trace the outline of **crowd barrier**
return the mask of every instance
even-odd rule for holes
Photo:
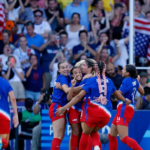
[[[149,150],[150,148],[149,144],[150,138],[150,111],[140,110],[142,111],[135,111],[135,112],[134,116],[129,125],[129,136],[134,139],[140,144],[143,149],[144,150]],[[49,150],[51,146],[51,144],[53,137],[53,132],[52,123],[50,119],[48,114],[48,110],[42,110],[42,121],[41,140],[41,150]],[[70,126],[67,121],[66,127],[65,136],[61,144],[60,150],[69,150],[69,143],[71,130]],[[115,109],[112,113],[112,116],[108,125],[103,128],[100,132],[104,133],[108,133],[109,132],[112,121],[116,114],[116,113]],[[131,150],[131,149],[120,141],[119,136],[118,139],[118,149],[125,150]],[[24,103],[17,103],[17,104],[19,111],[23,110],[24,108]],[[25,150],[29,150],[30,145],[30,141],[26,141],[25,148]],[[103,150],[109,150],[108,146],[108,142],[107,144],[103,144]],[[15,142],[11,141],[11,150],[14,150],[14,143]],[[12,114],[11,117],[13,116]]]

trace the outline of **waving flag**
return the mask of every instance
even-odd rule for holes
[[[2,31],[5,27],[5,19],[4,8],[2,3],[0,3],[0,32],[2,32]]]
[[[150,57],[150,45],[149,47],[150,39],[150,21],[149,21],[145,19],[139,18],[135,18],[134,21],[134,29],[135,33],[134,40],[134,55],[136,56],[143,57],[147,57],[147,53],[149,53],[149,59]],[[123,30],[124,30],[123,35],[123,37],[127,37],[129,34],[129,23],[125,23]],[[127,45],[128,53],[129,51],[129,42]]]

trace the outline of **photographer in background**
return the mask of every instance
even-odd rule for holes
[[[41,117],[42,115],[41,111],[44,109],[49,109],[49,108],[51,104],[51,99],[50,92],[45,90],[44,89],[41,93],[40,97],[38,101],[35,106],[33,111],[35,115],[41,113]],[[39,150],[41,145],[41,121],[38,126],[37,124],[37,126],[33,128],[32,135],[32,139],[31,150]]]
[[[136,109],[138,110],[142,109],[140,110],[150,110],[150,86],[146,85],[148,86],[144,87],[145,95],[138,99],[136,105]]]

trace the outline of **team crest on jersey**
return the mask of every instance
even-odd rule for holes
[[[136,81],[132,82],[132,85],[135,86],[136,86]]]

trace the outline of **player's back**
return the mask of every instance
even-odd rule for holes
[[[137,91],[139,87],[139,82],[137,81],[138,80],[130,77],[127,78],[126,77],[123,81],[121,86],[119,90],[121,91],[124,97],[129,99],[130,101],[131,99],[131,104],[128,106],[122,102],[120,100],[117,107],[117,113],[119,117],[128,118],[132,118],[134,114],[134,98]]]
[[[130,77],[126,78],[123,80],[123,81],[121,86],[119,90],[121,91],[124,97],[129,99],[130,101],[131,99],[131,104],[134,104],[134,101],[135,95],[139,87],[139,82],[137,81],[138,80]]]
[[[100,116],[98,115],[100,114],[96,113],[96,108],[104,109],[111,114],[112,108],[111,99],[110,101],[111,94],[113,94],[116,90],[116,89],[112,81],[110,80],[112,79],[106,78],[107,93],[106,97],[107,101],[107,104],[105,105],[103,105],[99,102],[95,100],[100,96],[100,94],[97,80],[97,76],[96,76],[92,78],[90,78],[86,83],[84,87],[83,85],[83,90],[84,90],[90,95],[88,99],[85,100],[85,101],[89,107],[93,108],[94,111],[90,113],[94,113],[97,117],[97,115]],[[102,93],[104,97],[104,81],[101,76],[101,83]],[[99,111],[98,109],[97,113],[98,111]]]

